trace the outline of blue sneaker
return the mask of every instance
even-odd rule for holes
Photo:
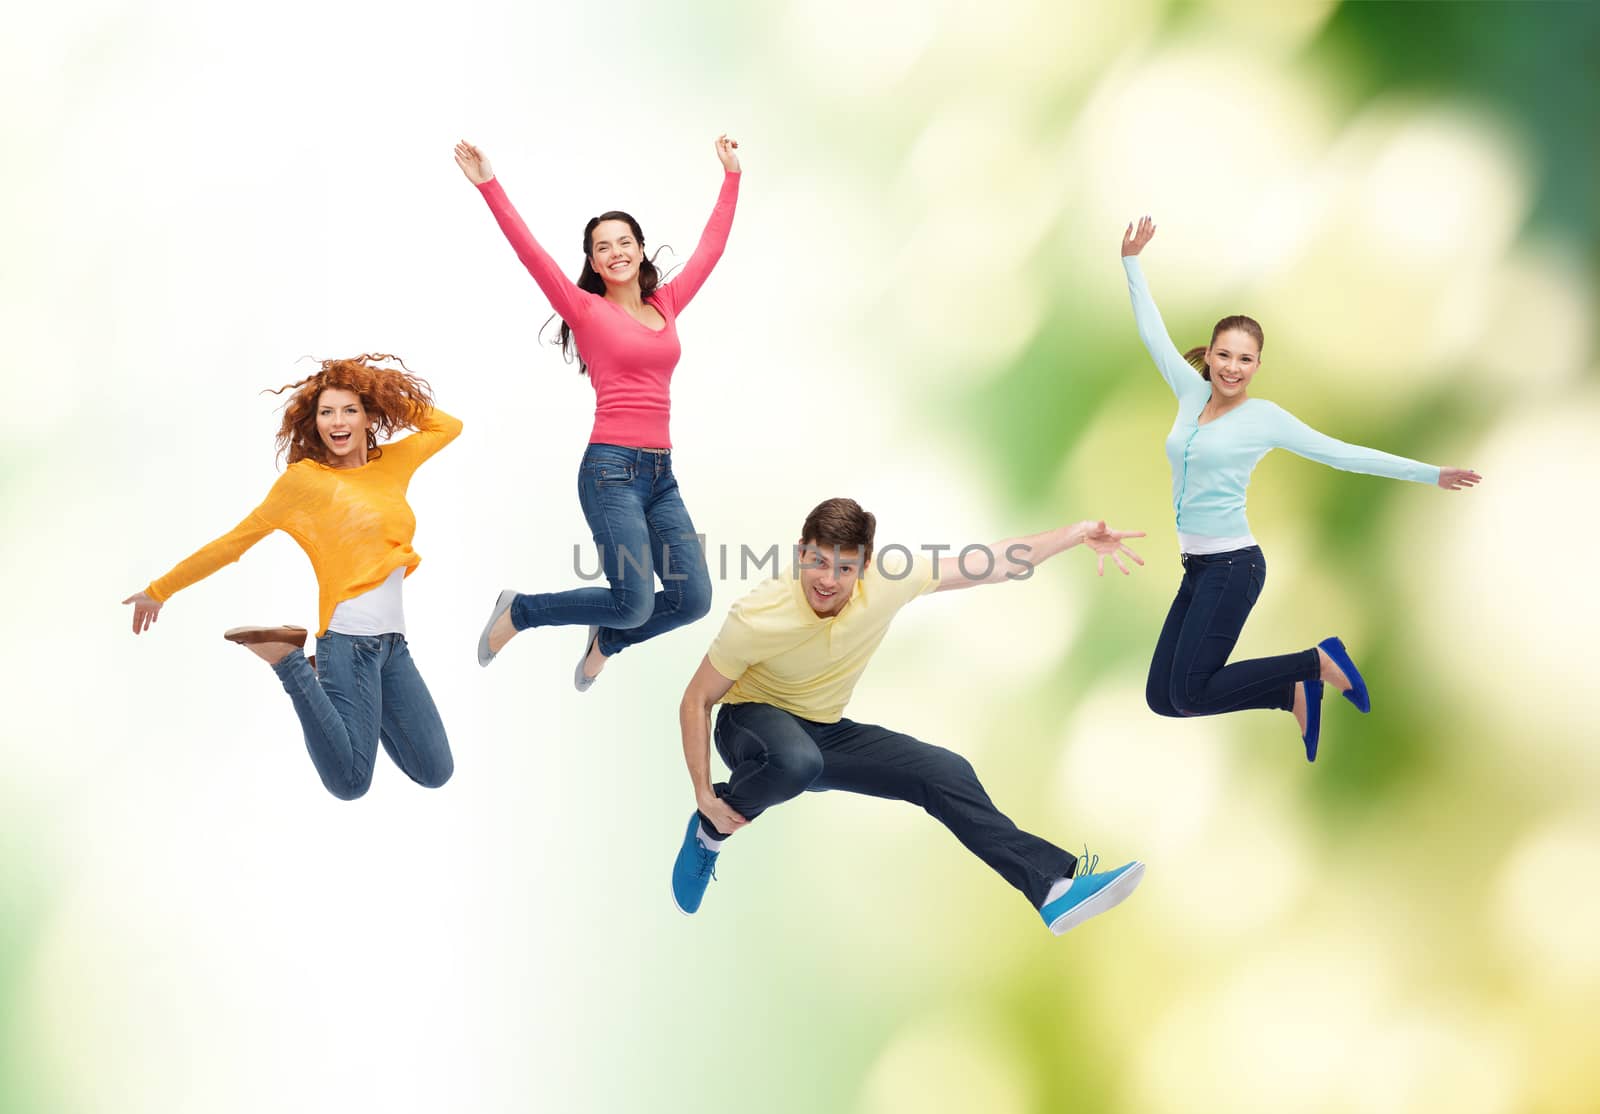
[[[700,819],[697,812],[690,817],[684,840],[674,863],[672,877],[672,889],[674,901],[680,912],[689,916],[698,910],[710,881],[715,878],[714,868],[719,852],[708,849],[699,839]]]
[[[1370,712],[1370,695],[1363,678],[1354,664],[1341,640],[1337,637],[1330,637],[1317,644],[1340,669],[1351,683],[1351,688],[1341,694],[1363,713]]]
[[[1324,691],[1324,682],[1317,680],[1301,682],[1305,688],[1306,708],[1306,729],[1302,737],[1307,761],[1314,762],[1317,756],[1320,733],[1321,704]]]
[[[1142,862],[1134,861],[1107,872],[1095,873],[1094,868],[1098,863],[1098,856],[1094,856],[1084,868],[1082,859],[1067,891],[1055,900],[1047,902],[1040,911],[1043,920],[1053,933],[1060,935],[1091,917],[1109,910],[1127,898],[1141,881],[1145,868]]]

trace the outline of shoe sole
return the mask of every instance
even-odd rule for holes
[[[678,901],[675,889],[672,892],[672,899],[674,907],[683,915],[688,916],[693,916],[697,910],[689,910],[684,908]]]
[[[1141,862],[1130,867],[1114,881],[1052,923],[1050,927],[1054,934],[1061,935],[1087,920],[1111,909],[1129,897],[1142,879],[1146,866]]]
[[[504,612],[508,610],[518,593],[514,590],[509,589],[501,592],[497,599],[494,609],[480,636],[477,652],[477,660],[480,667],[485,667],[493,661],[498,653],[489,651],[489,635],[493,627]]]
[[[280,642],[298,645],[303,648],[309,632],[304,628],[293,626],[270,627],[250,626],[241,626],[226,630],[223,635],[225,640],[242,645],[250,645],[268,642]]]

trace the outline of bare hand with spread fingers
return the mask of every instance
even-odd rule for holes
[[[1143,216],[1137,223],[1137,228],[1133,223],[1129,224],[1122,242],[1121,255],[1125,257],[1138,255],[1153,236],[1155,231],[1155,226],[1150,216]]]
[[[1125,554],[1137,564],[1143,566],[1145,561],[1123,542],[1129,538],[1142,538],[1146,534],[1142,531],[1121,531],[1108,528],[1105,522],[1101,520],[1082,523],[1083,543],[1097,554],[1097,575],[1103,576],[1105,560],[1109,555],[1123,575],[1129,575],[1131,570],[1124,565],[1120,555]]]

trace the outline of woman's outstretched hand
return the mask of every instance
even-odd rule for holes
[[[741,169],[737,154],[738,142],[729,138],[724,134],[717,139],[715,144],[718,157],[725,171],[731,173],[738,173]]]
[[[123,600],[123,604],[132,604],[134,608],[132,628],[136,635],[147,629],[154,623],[163,604],[152,599],[144,591],[140,591]]]
[[[494,174],[487,156],[477,147],[462,140],[454,147],[454,157],[457,164],[468,179],[475,185],[480,185],[492,179]]]
[[[1473,486],[1481,481],[1481,475],[1469,469],[1451,468],[1441,468],[1437,485],[1446,490],[1459,490]]]
[[[1121,253],[1123,257],[1138,255],[1153,236],[1155,231],[1155,225],[1149,216],[1143,216],[1137,223],[1137,229],[1133,223],[1129,224],[1122,243]]]
[[[1130,548],[1124,544],[1125,539],[1145,537],[1144,531],[1121,531],[1108,528],[1105,521],[1082,522],[1083,543],[1097,554],[1097,575],[1103,576],[1105,559],[1109,555],[1117,567],[1125,576],[1131,572],[1123,563],[1119,554],[1125,554],[1141,567],[1145,562]]]

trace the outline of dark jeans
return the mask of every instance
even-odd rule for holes
[[[1265,582],[1266,564],[1261,548],[1254,546],[1215,555],[1183,555],[1184,576],[1161,632],[1149,669],[1146,697],[1151,711],[1170,717],[1218,714],[1245,709],[1292,709],[1295,683],[1320,677],[1319,656],[1314,648],[1289,654],[1229,663],[1228,659]]]
[[[608,656],[706,616],[711,604],[711,584],[703,549],[672,474],[670,453],[592,443],[584,454],[578,477],[579,496],[610,588],[590,587],[561,592],[517,595],[509,612],[517,630],[549,625],[598,625],[600,652]],[[663,589],[653,592],[655,577],[660,577]]]
[[[1019,829],[993,805],[965,757],[884,728],[843,719],[830,725],[809,721],[767,704],[748,703],[721,706],[713,732],[718,751],[731,771],[730,781],[716,785],[717,795],[748,820],[806,790],[835,789],[917,804],[945,826],[969,849],[1039,908],[1054,881],[1073,875],[1077,861],[1073,855]],[[716,829],[701,816],[708,831]]]
[[[404,636],[396,633],[360,637],[330,632],[316,640],[316,672],[302,652],[292,652],[273,667],[291,698],[302,725],[307,749],[326,789],[342,801],[360,798],[370,786],[376,749],[380,740],[392,759],[413,781],[430,789],[444,784],[453,773],[453,760],[440,715],[411,657]]]

